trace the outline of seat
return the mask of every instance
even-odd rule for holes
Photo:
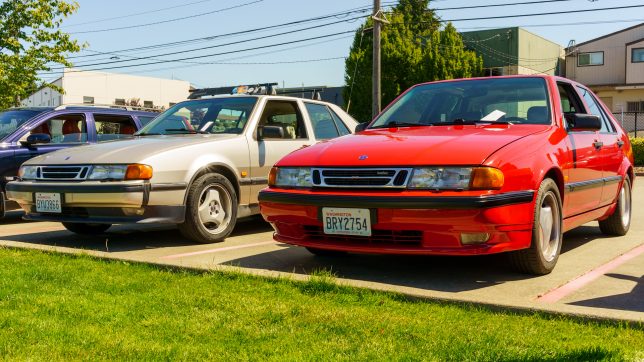
[[[548,123],[548,108],[545,106],[533,106],[528,109],[527,116],[527,123],[537,124],[542,123]]]
[[[127,135],[131,135],[135,133],[136,132],[136,128],[133,125],[129,124],[122,124],[120,128],[120,134]]]
[[[62,143],[79,142],[83,142],[83,134],[81,130],[78,125],[78,121],[72,120],[65,120],[63,124],[62,129],[63,138]]]
[[[49,127],[47,123],[45,122],[30,130],[30,134],[46,134],[50,136],[51,138],[51,135]]]

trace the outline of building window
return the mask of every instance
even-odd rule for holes
[[[115,98],[114,104],[117,105],[124,105],[122,106],[126,105],[125,99],[121,99],[117,98],[116,100]]]
[[[86,96],[84,96],[83,99],[83,104],[94,104],[94,97]]]
[[[578,62],[578,66],[593,66],[604,65],[604,52],[603,51],[599,52],[580,53],[577,58]]]
[[[144,101],[144,107],[147,108],[152,108],[154,107],[153,102],[154,101]]]
[[[644,48],[633,48],[632,51],[632,55],[631,59],[632,63],[637,63],[644,62]]]
[[[627,102],[627,112],[644,112],[644,101],[639,101],[641,102]]]

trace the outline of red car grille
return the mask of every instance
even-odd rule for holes
[[[372,235],[368,237],[364,236],[334,235],[330,235],[324,234],[322,227],[318,226],[312,226],[304,225],[303,230],[304,234],[309,241],[326,241],[340,243],[346,243],[379,246],[422,246],[423,232],[414,230],[372,230]]]

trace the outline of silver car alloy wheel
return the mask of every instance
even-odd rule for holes
[[[630,190],[627,186],[627,182],[623,182],[623,184],[620,193],[620,207],[622,222],[622,224],[626,229],[629,225],[631,220],[631,194]]]
[[[200,222],[209,233],[216,234],[220,233],[226,229],[230,223],[232,212],[232,203],[230,195],[226,188],[219,184],[211,184],[203,189],[199,198],[198,214]]]
[[[539,236],[542,255],[547,262],[554,260],[558,252],[561,241],[561,216],[559,204],[555,195],[552,191],[548,191],[544,196],[541,205],[539,221]]]

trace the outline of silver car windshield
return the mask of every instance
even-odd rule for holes
[[[436,126],[469,123],[481,123],[550,124],[551,120],[546,83],[543,78],[527,78],[494,78],[441,82],[419,85],[405,93],[371,124],[370,128],[429,126]]]
[[[238,134],[242,133],[257,101],[257,97],[231,97],[229,98],[216,98],[188,101],[177,104],[160,115],[135,135],[139,136],[156,135],[199,134]]]
[[[2,140],[13,133],[23,124],[28,120],[45,110],[9,110],[4,112],[0,112],[0,140]]]

